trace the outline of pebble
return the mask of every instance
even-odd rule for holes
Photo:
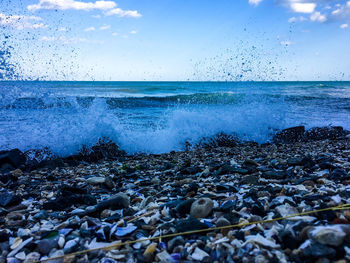
[[[191,207],[190,212],[191,217],[198,218],[204,218],[206,217],[212,212],[213,208],[213,201],[209,198],[201,198],[192,203]]]

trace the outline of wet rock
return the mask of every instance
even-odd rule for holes
[[[341,138],[345,136],[345,133],[343,127],[337,126],[328,126],[326,127],[316,127],[309,130],[305,132],[305,139],[310,141],[311,140],[315,141],[316,140],[336,139]]]
[[[0,193],[0,206],[5,207],[7,207],[17,205],[21,202],[21,198],[18,196],[12,193],[5,191]]]
[[[240,182],[241,184],[245,184],[256,185],[259,183],[259,177],[255,175],[247,175],[243,177]]]
[[[49,254],[50,251],[54,248],[56,248],[58,240],[56,239],[43,239],[39,241],[38,245],[38,249],[40,253],[45,255]]]
[[[335,246],[339,246],[343,243],[345,236],[346,238],[346,234],[343,230],[343,227],[347,229],[350,234],[350,226],[346,225],[345,226],[339,225],[335,225],[333,226],[319,226],[312,228],[309,232],[309,236],[319,243],[325,245]]]
[[[100,202],[96,205],[96,209],[99,211],[101,211],[105,209],[110,209],[115,210],[119,209],[128,208],[130,204],[130,199],[127,195],[123,193],[120,193],[111,198]]]
[[[176,209],[177,213],[181,216],[183,216],[190,213],[191,209],[191,207],[193,203],[196,200],[194,199],[189,199],[185,200],[179,203],[176,207]]]
[[[214,205],[212,200],[208,198],[201,198],[192,203],[190,213],[191,217],[198,218],[203,218],[207,216],[212,212],[213,206]]]
[[[49,201],[43,204],[43,209],[57,211],[64,210],[71,207],[72,205],[83,204],[88,205],[92,205],[96,204],[96,198],[93,196],[89,194],[81,194],[83,195],[77,194],[71,194],[73,195],[65,196],[61,196],[55,199],[56,200]]]
[[[184,245],[185,244],[185,240],[182,236],[178,236],[168,241],[168,247],[170,252],[172,252],[175,247]]]
[[[334,258],[336,254],[336,250],[332,248],[316,242],[313,242],[309,240],[306,240],[299,248],[299,250],[301,250],[303,256],[307,258],[311,257],[316,258],[325,257],[330,258]]]
[[[285,129],[275,134],[272,140],[275,143],[294,143],[302,140],[305,132],[305,126],[295,126],[297,127],[293,127]]]
[[[25,165],[26,159],[25,155],[18,149],[12,149],[14,150],[6,151],[0,151],[0,171],[6,167],[4,166],[16,168],[20,168]]]
[[[341,180],[348,179],[349,177],[349,176],[345,170],[340,168],[336,168],[338,169],[333,170],[329,176],[327,177],[331,180]]]
[[[106,181],[105,177],[91,177],[87,179],[87,182],[90,184],[96,185],[105,183],[105,179]]]
[[[198,220],[194,218],[189,218],[191,219],[182,220],[178,221],[176,225],[176,228],[177,232],[185,232],[195,230],[199,230],[206,229],[209,227],[204,223],[202,223]]]

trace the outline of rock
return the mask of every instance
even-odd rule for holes
[[[21,202],[21,198],[18,196],[9,192],[5,191],[0,193],[0,206],[5,207],[13,206],[17,205]]]
[[[64,255],[64,251],[62,250],[58,250],[54,252],[48,257],[51,258],[61,257],[63,258],[48,260],[45,262],[49,263],[62,263],[64,262],[64,258],[62,256]]]
[[[341,226],[343,225],[335,225],[333,226],[318,226],[311,229],[310,228],[309,235],[310,237],[319,243],[325,245],[336,246],[340,246],[343,242],[346,235]],[[349,226],[345,225],[345,227],[346,227],[350,230]]]
[[[79,243],[79,238],[75,238],[75,239],[70,240],[66,242],[64,247],[63,250],[65,253],[66,254],[73,252],[78,249]]]
[[[248,243],[256,243],[265,247],[274,248],[276,249],[281,247],[273,241],[268,239],[264,237],[259,234],[255,235],[257,236],[250,235],[245,237],[247,241],[246,242],[246,243],[241,246],[243,246]]]
[[[90,205],[94,205],[97,203],[95,197],[89,194],[72,194],[68,196],[61,196],[52,201],[48,201],[43,204],[43,208],[46,210],[50,210],[57,211],[64,210],[71,207],[73,205],[81,204]]]
[[[345,135],[343,127],[337,126],[328,126],[326,127],[316,127],[309,130],[305,132],[305,139],[309,141],[323,140],[330,139],[336,139],[345,137]]]
[[[191,207],[193,203],[196,200],[194,199],[189,199],[185,200],[179,203],[176,207],[176,209],[177,213],[181,216],[183,216],[190,213],[191,209]]]
[[[175,247],[180,246],[185,244],[185,241],[183,237],[182,236],[178,236],[168,241],[168,247],[170,252],[172,252]]]
[[[130,204],[130,199],[127,195],[123,193],[120,193],[109,199],[105,200],[101,202],[96,205],[96,209],[99,211],[106,209],[118,210],[119,209],[128,208]]]
[[[106,179],[105,180],[104,184],[108,189],[112,189],[116,186],[115,185],[113,181],[112,177],[108,176],[104,178]]]
[[[341,180],[348,179],[349,177],[349,176],[345,170],[341,168],[336,168],[338,169],[334,169],[329,176],[327,176],[328,179],[333,180]]]
[[[272,140],[275,143],[294,143],[302,140],[305,132],[305,126],[295,126],[297,127],[293,127],[285,129],[275,134]]]
[[[26,159],[25,155],[18,149],[12,149],[14,150],[6,151],[0,151],[0,171],[1,171],[3,166],[8,165],[12,166],[14,168],[20,168],[25,165]]]
[[[38,245],[38,249],[40,253],[45,255],[49,254],[51,250],[57,246],[57,239],[52,239],[53,238],[49,239],[43,239],[39,241]]]
[[[105,177],[91,177],[87,179],[87,181],[89,184],[96,185],[105,183],[105,179],[106,181]]]
[[[152,196],[149,196],[143,200],[142,201],[140,205],[140,209],[143,209],[147,207],[148,205],[149,204],[153,202],[154,202],[154,200]]]
[[[229,221],[225,218],[224,217],[220,217],[216,222],[216,227],[222,227],[231,225],[230,221]]]
[[[208,227],[209,226],[204,223],[202,223],[198,220],[194,218],[190,218],[190,219],[181,220],[177,222],[176,227],[177,232],[185,232],[194,230],[198,230],[207,229]]]
[[[255,175],[247,175],[243,177],[242,178],[240,182],[240,184],[242,184],[257,185],[259,182],[259,177]]]
[[[298,214],[298,210],[294,207],[293,207],[288,204],[285,204],[283,205],[278,206],[274,209],[283,217],[289,216],[291,215]]]
[[[37,263],[40,259],[40,254],[37,252],[32,252],[28,254],[25,259],[23,263]]]
[[[198,218],[203,218],[207,216],[212,212],[214,203],[213,202],[211,199],[207,198],[201,198],[192,203],[190,213],[191,217]]]
[[[310,241],[311,240],[307,240],[298,248],[300,249],[304,257],[308,258],[311,257],[315,258],[326,257],[334,257],[336,254],[336,250],[319,243]]]

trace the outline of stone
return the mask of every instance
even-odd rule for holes
[[[28,254],[25,259],[23,263],[37,263],[40,259],[40,254],[37,252],[32,252]]]
[[[104,184],[108,189],[112,189],[116,186],[115,185],[113,181],[112,177],[108,176],[104,178],[106,179],[105,180]]]
[[[303,137],[305,132],[305,126],[295,126],[297,127],[293,127],[285,129],[275,134],[272,140],[275,143],[294,143],[302,140]]]
[[[316,127],[309,130],[305,132],[305,139],[309,141],[323,140],[330,139],[336,139],[344,137],[345,135],[343,127],[339,126],[327,126],[325,127]]]
[[[327,178],[331,180],[341,180],[348,179],[349,177],[349,176],[345,170],[341,168],[337,168],[333,170]]]
[[[73,252],[78,248],[79,244],[79,238],[75,238],[75,239],[70,240],[65,243],[63,250],[65,253],[66,254]]]
[[[308,258],[311,257],[315,258],[326,257],[334,257],[336,254],[336,250],[332,248],[319,243],[310,241],[311,240],[307,240],[302,244],[300,245],[299,250],[301,250],[304,257]]]
[[[193,218],[188,218],[190,219],[181,220],[177,222],[176,227],[177,232],[185,232],[195,230],[201,230],[206,229],[209,227],[206,224],[201,222],[197,219]],[[203,231],[202,233],[204,233]]]
[[[21,202],[21,198],[18,196],[12,193],[5,191],[0,193],[0,206],[5,207],[13,206],[17,205]]]
[[[185,215],[190,213],[191,209],[191,207],[193,203],[196,200],[191,198],[192,199],[189,199],[182,201],[176,206],[176,210],[179,215],[181,216],[185,216]]]
[[[318,226],[311,229],[310,228],[309,235],[310,237],[319,243],[325,245],[336,246],[340,246],[343,242],[346,236],[346,234],[341,227],[341,225],[335,225],[333,226]]]
[[[102,201],[96,205],[96,209],[99,211],[106,209],[118,210],[119,209],[128,208],[130,204],[130,199],[127,195],[123,193],[120,193],[109,199]]]
[[[90,205],[94,205],[97,203],[95,197],[89,194],[72,194],[68,196],[61,196],[57,198],[54,200],[48,201],[43,204],[43,208],[46,210],[60,211],[69,208],[73,205],[81,204]]]
[[[201,198],[192,203],[190,213],[191,217],[198,218],[203,218],[207,216],[212,212],[214,204],[212,200],[209,198]]]
[[[168,241],[168,247],[170,252],[172,252],[174,248],[178,246],[186,244],[185,243],[185,241],[183,237],[182,236],[178,236]]]
[[[255,175],[247,175],[243,177],[242,178],[240,182],[240,184],[256,185],[259,183],[259,177]]]
[[[96,185],[105,183],[105,179],[106,181],[105,177],[91,177],[87,179],[87,181],[89,184]]]
[[[283,205],[278,206],[274,209],[283,217],[289,216],[291,215],[298,214],[298,210],[294,207],[293,207],[288,204],[285,204]]]
[[[8,164],[15,168],[19,168],[25,165],[26,159],[25,155],[18,149],[12,149],[14,150],[6,151],[0,151],[0,168],[4,165]]]
[[[57,246],[57,241],[59,240],[55,239],[51,238],[52,239],[43,239],[39,241],[38,245],[38,249],[41,254],[45,254],[45,255],[49,254],[51,250]]]

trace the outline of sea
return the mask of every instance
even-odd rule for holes
[[[60,156],[65,156],[77,153],[83,145],[90,146],[95,144],[99,138],[108,137],[129,153],[161,153],[184,149],[186,141],[194,145],[204,138],[208,138],[222,132],[235,135],[244,140],[251,140],[261,143],[268,142],[277,130],[298,125],[309,127],[335,125],[350,129],[350,82],[328,82],[324,81],[310,82],[109,82],[94,81],[90,82],[22,81],[1,81],[0,86],[0,151],[17,148],[23,151],[47,147],[54,153]]]

